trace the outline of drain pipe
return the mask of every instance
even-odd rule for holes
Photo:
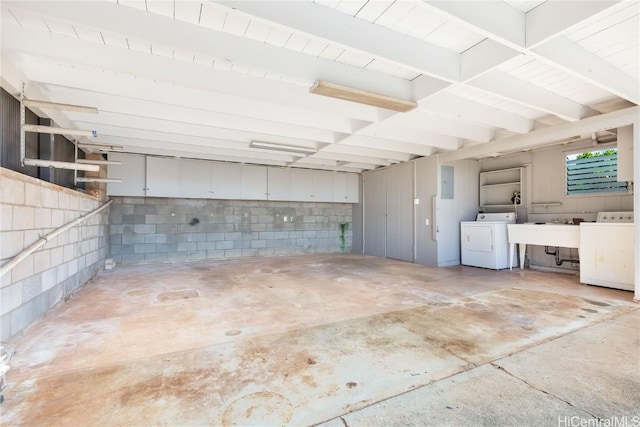
[[[114,200],[110,200],[101,206],[86,214],[81,216],[41,238],[25,249],[1,267],[0,268],[0,277],[2,277],[18,264],[49,241],[65,231],[83,222],[92,216],[100,212],[112,204]]]
[[[545,246],[545,254],[550,255],[555,255],[555,262],[557,266],[560,266],[566,261],[573,263],[578,263],[581,261],[578,259],[570,259],[572,258],[565,259],[561,259],[560,256],[560,248],[556,246],[553,252],[549,252],[549,246]]]

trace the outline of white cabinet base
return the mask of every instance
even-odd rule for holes
[[[580,223],[580,281],[586,284],[595,285],[618,289],[634,291],[634,223]]]

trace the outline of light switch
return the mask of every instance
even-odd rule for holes
[[[414,198],[414,203],[415,205],[419,205],[420,203],[420,199],[418,198]]]
[[[427,225],[427,227],[430,223],[429,219],[425,219],[425,225]]]

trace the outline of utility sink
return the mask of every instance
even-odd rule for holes
[[[515,244],[519,243],[520,265],[521,269],[524,265],[524,259],[526,251],[526,245],[540,245],[557,247],[578,248],[580,241],[580,228],[572,224],[548,223],[539,224],[537,223],[529,223],[525,224],[507,224],[508,236],[508,240],[510,244],[510,260],[512,260]]]

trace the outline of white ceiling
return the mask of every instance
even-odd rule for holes
[[[437,153],[476,158],[518,150],[518,136],[635,106],[639,101],[639,2],[526,0],[464,2],[415,0],[222,1],[114,0],[110,1],[1,1],[3,87],[16,95],[24,81],[27,98],[98,107],[99,115],[66,112],[42,111],[62,126],[97,131],[95,142],[123,145],[127,152],[358,172]],[[317,79],[418,102],[418,108],[405,114],[308,93]],[[303,157],[248,147],[251,140],[318,148],[318,153]]]

